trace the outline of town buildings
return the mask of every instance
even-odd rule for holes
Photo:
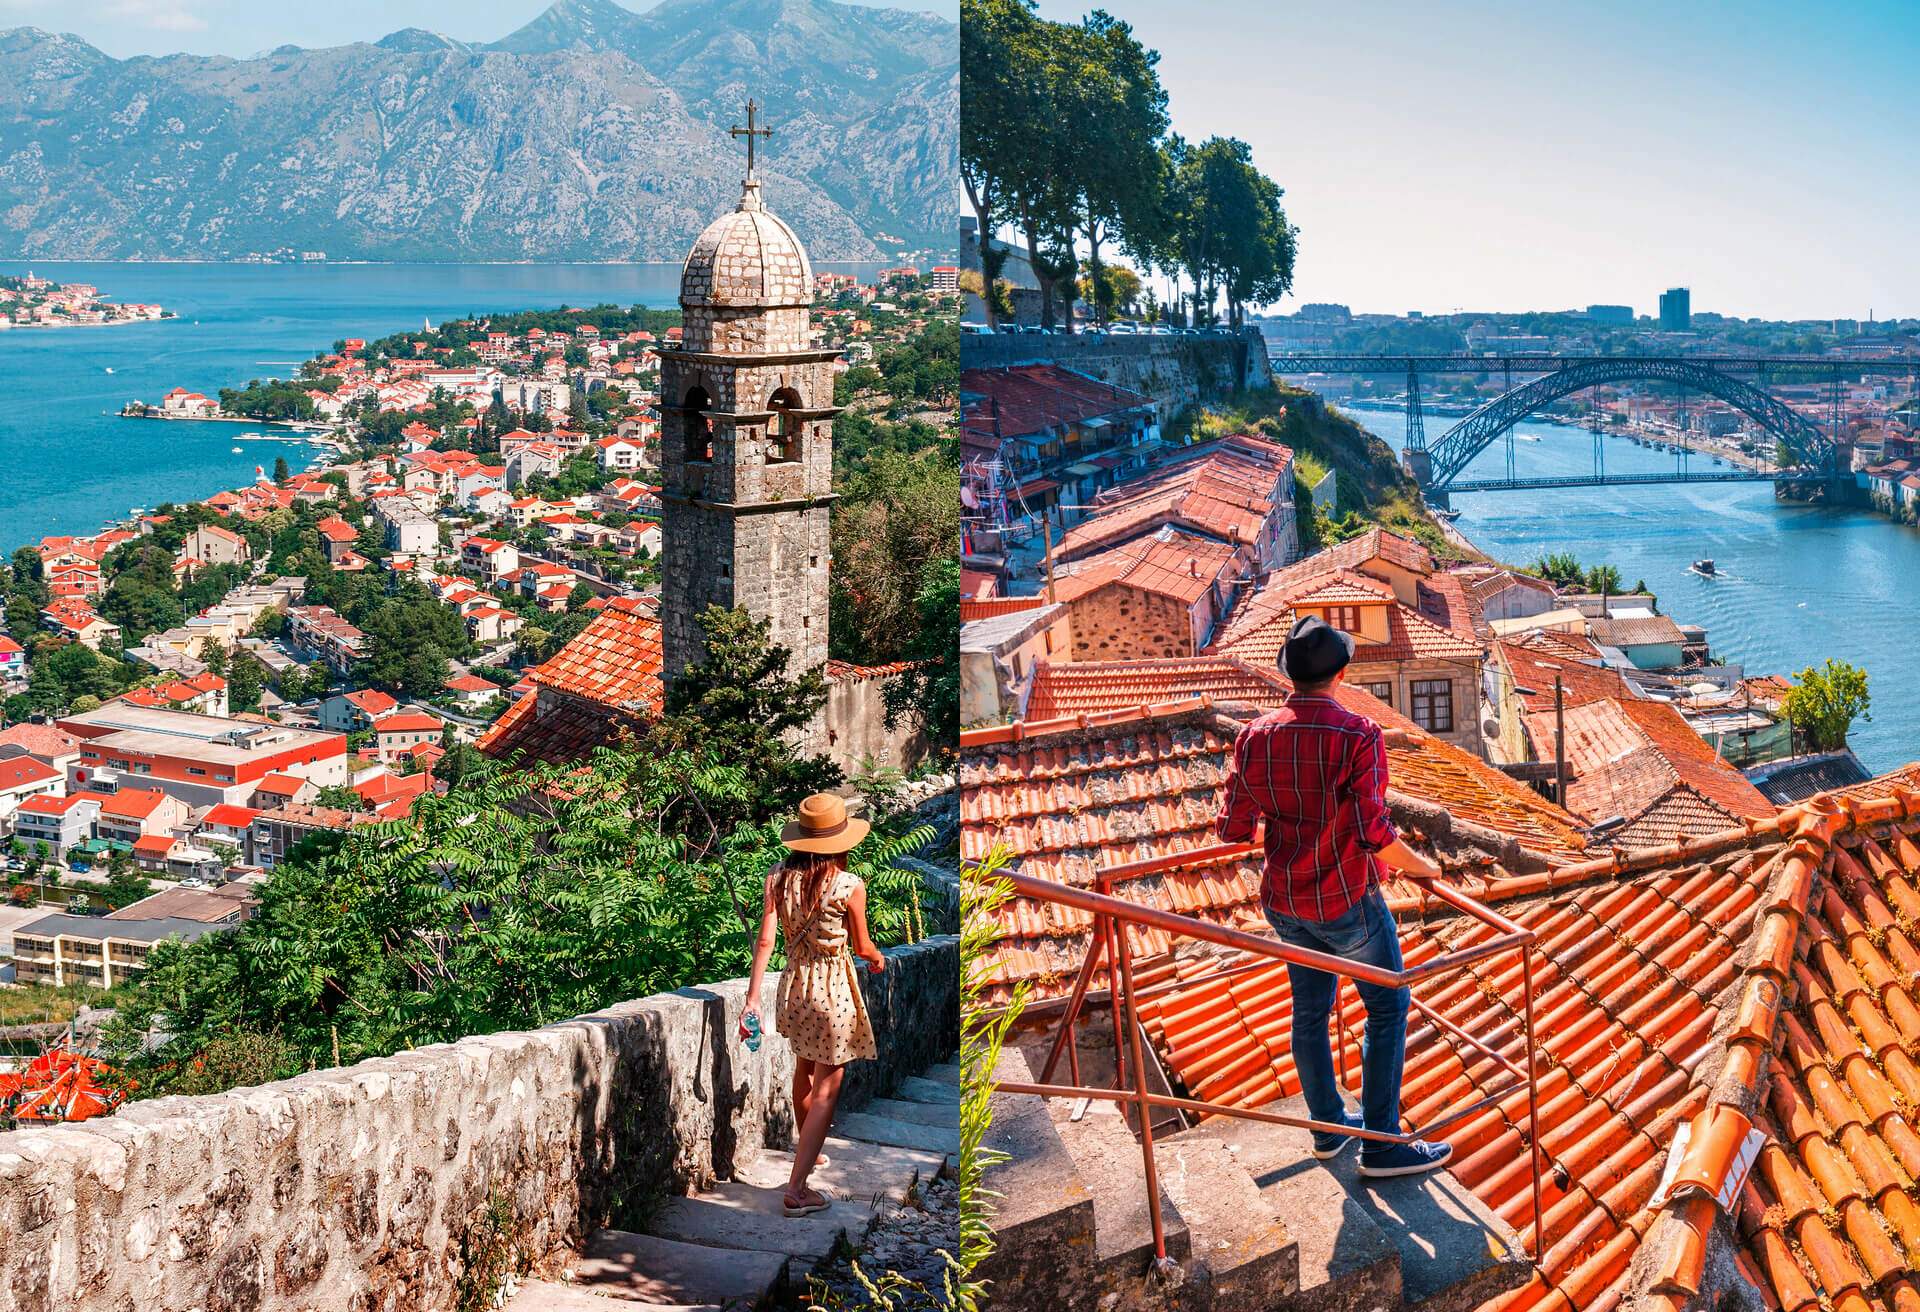
[[[224,803],[247,803],[260,782],[270,775],[289,774],[321,786],[348,783],[345,736],[278,725],[141,707],[113,701],[96,710],[63,717],[58,726],[80,740],[80,759],[68,769],[69,787],[107,791],[130,786],[156,788],[194,807]]]

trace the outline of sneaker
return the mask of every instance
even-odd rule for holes
[[[1388,1145],[1376,1150],[1363,1150],[1360,1157],[1359,1175],[1363,1177],[1378,1178],[1420,1175],[1442,1168],[1451,1157],[1451,1144],[1437,1144],[1416,1140],[1409,1143]]]
[[[1353,1142],[1352,1136],[1326,1133],[1315,1131],[1312,1136],[1312,1154],[1315,1159],[1326,1160],[1333,1158],[1343,1151],[1349,1143]],[[1364,1122],[1360,1113],[1348,1110],[1343,1117],[1345,1123],[1356,1128],[1361,1128]]]

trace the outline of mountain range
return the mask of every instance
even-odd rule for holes
[[[745,149],[726,134],[755,96],[775,134],[757,147],[767,204],[791,223],[817,260],[881,259],[905,247],[950,246],[957,226],[958,113],[957,26],[933,15],[817,0],[668,0],[640,14],[609,0],[562,0],[504,39],[478,46],[413,28],[376,41],[322,49],[282,48],[247,60],[189,55],[113,59],[79,38],[27,28],[0,31],[0,257],[218,259],[285,248],[325,251],[333,260],[677,260],[705,223],[738,199]]]

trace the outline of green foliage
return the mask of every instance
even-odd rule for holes
[[[958,560],[947,557],[934,561],[926,571],[916,599],[917,629],[903,656],[913,664],[897,679],[886,687],[884,696],[888,728],[910,717],[935,747],[958,742],[960,687],[958,662],[960,578]]]
[[[496,1189],[463,1231],[459,1240],[460,1273],[456,1283],[456,1312],[490,1312],[500,1304],[502,1291],[508,1277],[523,1265],[516,1237],[516,1225],[511,1199]]]
[[[1804,736],[1807,746],[1813,751],[1836,751],[1844,748],[1853,719],[1871,720],[1867,671],[1844,661],[1830,658],[1820,667],[1807,667],[1796,674],[1797,683],[1784,698],[1783,709],[1796,731]]]
[[[1006,848],[997,846],[985,862],[964,872],[962,889],[960,1066],[961,1072],[959,1182],[961,1219],[959,1275],[952,1285],[952,1306],[968,1312],[987,1306],[986,1284],[973,1275],[997,1245],[991,1222],[994,1193],[985,1186],[985,1173],[1007,1155],[985,1145],[991,1122],[991,1094],[1000,1052],[1029,995],[1029,985],[1022,981],[997,1013],[986,1009],[986,991],[993,983],[996,969],[986,956],[1001,935],[996,913],[1011,894],[1011,886],[997,876],[1009,857]]]
[[[693,822],[696,841],[712,842],[710,835],[784,814],[804,796],[839,784],[842,771],[824,757],[798,757],[785,739],[808,726],[826,705],[826,678],[820,669],[791,674],[792,652],[769,641],[770,623],[742,611],[710,607],[702,614],[703,646],[702,657],[667,685],[664,713],[647,731],[647,746],[660,755],[686,753],[724,762],[739,772],[746,789],[739,797],[711,798],[698,815],[675,816],[675,824]]]
[[[742,974],[749,967],[765,872],[780,853],[772,823],[716,827],[687,821],[688,814],[744,814],[757,809],[746,769],[686,752],[600,750],[589,763],[479,770],[445,794],[422,796],[406,820],[366,824],[304,843],[261,884],[259,913],[232,932],[157,946],[105,1036],[111,1052],[150,1096],[201,1087],[209,1069],[234,1071],[218,1041],[251,1035],[249,1082],[477,1033],[538,1026],[651,992]],[[899,941],[913,922],[897,884],[879,865],[926,836],[885,831],[854,852],[852,868],[869,882],[870,914],[881,942]]]
[[[310,420],[315,413],[313,400],[307,395],[309,385],[306,381],[262,380],[251,380],[244,389],[224,388],[219,391],[220,408],[228,413],[264,420]]]

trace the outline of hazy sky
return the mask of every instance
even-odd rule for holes
[[[490,41],[503,37],[548,8],[549,0],[328,0],[324,3],[289,3],[285,0],[0,0],[0,27],[29,26],[78,35],[116,57],[181,52],[245,57],[285,44],[320,47],[376,40],[399,28],[419,27],[465,41]],[[959,0],[846,0],[936,13],[957,21]],[[642,12],[653,7],[654,0],[619,0],[625,7]]]
[[[1887,3],[1592,4],[1250,3],[1104,1],[1158,51],[1175,129],[1191,140],[1230,134],[1251,143],[1257,164],[1284,188],[1287,213],[1301,231],[1295,290],[1282,307],[1330,299],[1367,311],[1564,308],[1606,301],[1651,313],[1662,288],[1690,285],[1694,309],[1775,317],[1920,315],[1920,116],[1909,87],[1920,44],[1920,7]],[[1045,17],[1073,21],[1093,6],[1040,0]]]

